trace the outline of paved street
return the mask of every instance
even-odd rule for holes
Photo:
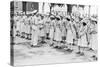
[[[13,65],[31,65],[35,64],[33,65],[40,64],[50,64],[54,63],[52,64],[57,63],[63,63],[78,62],[83,62],[94,61],[93,58],[91,58],[92,55],[96,55],[98,53],[95,51],[85,51],[87,50],[84,51],[85,55],[81,56],[77,54],[76,55],[77,50],[77,46],[73,46],[74,51],[70,52],[68,52],[63,49],[56,49],[52,47],[48,46],[38,47],[33,48],[28,45],[30,44],[24,43],[22,44],[14,45],[14,62],[15,64]]]

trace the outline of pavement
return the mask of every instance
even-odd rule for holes
[[[40,64],[38,65],[43,64],[51,64],[66,63],[71,63],[82,62],[86,62],[97,61],[97,50],[92,51],[85,49],[81,48],[81,51],[82,49],[84,53],[84,55],[76,54],[77,50],[78,52],[78,47],[76,46],[72,46],[73,51],[72,52],[66,51],[67,47],[66,49],[64,48],[65,49],[60,49],[48,46],[48,44],[43,44],[46,46],[36,47],[30,47],[30,42],[23,42],[21,43],[15,44],[14,47],[14,64],[15,66],[20,65],[35,65]]]

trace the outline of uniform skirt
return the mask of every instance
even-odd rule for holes
[[[59,28],[57,27],[56,26],[55,33],[54,40],[59,41],[63,40],[62,39],[61,36],[61,32]]]
[[[80,38],[78,40],[78,45],[82,47],[87,47],[88,46],[87,43],[86,34],[85,34]]]
[[[54,28],[52,28],[54,27],[50,28],[50,32],[49,37],[51,39],[53,39],[54,35]]]
[[[73,34],[71,30],[69,30],[68,29],[67,34],[66,42],[71,43],[73,43]]]

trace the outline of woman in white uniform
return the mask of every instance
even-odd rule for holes
[[[24,38],[25,40],[26,35],[25,34],[26,30],[26,26],[25,23],[26,25],[25,19],[27,19],[27,17],[26,16],[22,16],[21,27],[21,38]]]
[[[72,22],[67,20],[66,24],[67,22],[66,26],[67,32],[67,40],[66,38],[67,43],[73,43],[73,35],[72,26]]]
[[[62,41],[65,45],[66,41],[66,37],[67,33],[66,26],[66,21],[67,20],[63,19],[61,24],[62,34]]]
[[[97,21],[94,21],[92,20],[89,25],[88,28],[88,33],[87,31],[88,35],[88,40],[90,44],[87,46],[91,49],[88,50],[97,50],[98,49],[97,46],[98,48],[97,43],[98,43],[97,40],[98,42],[97,37],[97,29],[98,25],[97,27]]]
[[[32,26],[32,41],[31,39],[32,45],[30,46],[34,47],[32,46],[37,46],[38,44],[39,31],[38,22],[38,17],[37,17],[33,20],[35,20],[34,24]]]
[[[20,36],[20,25],[21,27],[20,20],[20,16],[14,16],[14,33],[15,35],[13,36]]]
[[[52,22],[51,18],[47,17],[45,20],[46,24],[45,22],[45,26],[46,38],[47,39],[49,40],[50,38],[49,34],[50,36],[50,25]]]
[[[55,20],[52,20],[50,24],[50,34],[49,32],[50,44],[54,43],[53,42],[54,36],[54,24]]]
[[[39,32],[40,43],[44,44],[45,42],[45,38],[46,34],[44,24],[44,17],[42,15],[39,22],[38,20],[39,25],[39,29],[40,33]]]
[[[26,37],[24,37],[28,40],[30,40],[30,28],[32,17],[31,15],[30,17],[29,17],[25,20],[26,32],[25,30]]]
[[[84,22],[82,22],[82,23],[79,30],[79,34],[80,38],[79,37],[78,44],[82,47],[87,47],[87,41],[86,37],[87,29],[87,24]]]
[[[73,29],[74,31],[72,24],[72,20],[71,22],[70,18],[66,18],[67,22],[66,20],[66,40],[67,44],[66,44],[68,47],[67,51],[72,52],[73,51],[72,46],[74,36],[73,35]]]
[[[87,38],[87,34],[86,36],[87,32],[88,26],[87,24],[89,23],[85,21],[81,21],[80,24],[80,26],[78,30],[79,37],[78,40],[79,51],[78,54],[83,55],[84,55],[84,50],[85,46],[86,48],[88,44]],[[79,48],[82,47],[83,49]]]
[[[33,25],[32,28],[33,32],[32,30],[32,46],[34,46],[38,45],[38,42],[39,30],[37,25]]]
[[[58,44],[56,45],[60,46],[60,43],[62,39],[61,37],[61,33],[60,24],[60,20],[56,19],[55,26],[56,24],[55,30],[55,34],[54,39]]]

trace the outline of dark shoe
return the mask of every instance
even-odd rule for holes
[[[58,46],[54,46],[54,48],[58,48]]]
[[[84,54],[84,52],[79,52],[81,51],[75,53],[78,54],[81,56],[85,55]]]
[[[91,48],[89,48],[89,51],[95,51]]]
[[[98,58],[94,55],[90,58],[93,58],[93,60],[98,60]]]
[[[32,44],[31,47],[34,47]]]
[[[78,51],[80,52],[76,52],[76,54],[80,54],[82,52]]]
[[[72,43],[73,46],[76,46],[76,44]]]
[[[55,44],[53,43],[51,44],[49,45],[52,46]]]
[[[74,51],[72,49],[67,49],[66,51],[70,52]]]
[[[81,52],[80,55],[83,56],[84,56],[84,52]]]
[[[21,36],[21,38],[25,38],[25,36]]]

